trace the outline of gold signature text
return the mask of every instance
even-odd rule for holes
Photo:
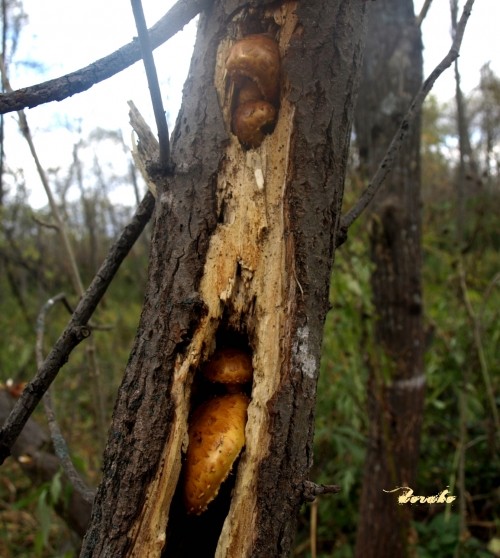
[[[414,492],[412,488],[404,486],[405,487],[398,487],[392,490],[383,490],[387,493],[393,493],[399,491],[403,491],[398,497],[398,504],[416,504],[418,503],[423,504],[451,504],[456,498],[456,496],[451,495],[448,489],[442,490],[439,494],[430,496],[424,496],[414,495]]]

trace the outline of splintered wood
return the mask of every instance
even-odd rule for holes
[[[159,471],[147,490],[144,512],[134,527],[132,556],[159,556],[165,543],[165,531],[171,502],[179,479],[182,456],[187,446],[187,420],[190,409],[190,388],[194,372],[215,348],[216,333],[224,318],[227,327],[239,331],[243,329],[251,347],[254,376],[246,428],[246,446],[239,463],[230,508],[221,533],[216,553],[217,557],[235,556],[235,547],[248,548],[253,530],[257,489],[254,481],[259,463],[266,458],[270,431],[267,405],[279,386],[283,357],[282,345],[286,332],[286,318],[296,285],[293,270],[293,262],[287,247],[284,193],[291,168],[290,153],[295,109],[288,100],[285,78],[281,77],[281,96],[275,129],[256,149],[245,150],[236,136],[231,133],[232,88],[227,79],[225,64],[232,42],[227,38],[219,44],[214,80],[230,140],[217,177],[218,226],[211,238],[199,292],[207,312],[195,331],[187,353],[177,363],[171,396],[175,404],[174,425],[164,450]],[[280,55],[284,57],[288,43],[296,28],[295,2],[282,5],[273,16],[280,28],[279,39]]]

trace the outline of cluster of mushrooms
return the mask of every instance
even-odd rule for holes
[[[244,147],[253,148],[260,146],[265,136],[273,131],[277,117],[279,101],[280,59],[278,44],[274,39],[265,34],[247,35],[235,43],[231,49],[226,62],[226,72],[234,84],[235,90],[233,97],[235,100],[231,125],[232,130]]]
[[[198,515],[205,511],[208,505],[217,495],[221,484],[225,481],[245,443],[245,428],[249,398],[244,392],[245,385],[251,383],[253,374],[252,362],[250,354],[239,349],[229,348],[217,351],[202,370],[203,375],[211,382],[224,385],[226,393],[209,399],[196,408],[191,418],[188,430],[189,441],[184,468],[184,501],[188,513]]]

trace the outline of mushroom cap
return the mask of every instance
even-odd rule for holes
[[[234,463],[245,443],[245,428],[249,398],[243,394],[239,393],[216,397],[205,402],[194,412],[188,431],[189,441],[184,468],[184,501],[188,513],[198,515],[205,511],[208,505],[216,496],[220,487],[230,472]]]
[[[262,95],[260,90],[255,82],[247,78],[241,81],[237,97],[237,106],[249,101],[255,101],[262,100]]]
[[[272,103],[277,103],[279,95],[280,57],[278,44],[275,40],[264,34],[256,34],[252,35],[248,35],[235,43],[231,49],[226,62],[226,70],[236,84],[244,78],[248,78],[255,82],[259,89],[263,98]]]
[[[248,147],[253,148],[259,147],[264,139],[265,135],[272,132],[276,120],[277,112],[274,106],[269,102],[262,100],[248,101],[238,106],[234,112],[232,120],[232,130],[242,144]]]
[[[251,381],[253,376],[252,359],[250,354],[242,350],[234,348],[227,348],[217,350],[203,368],[203,372],[208,381],[226,384],[243,384]]]

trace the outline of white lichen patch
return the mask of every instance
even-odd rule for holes
[[[306,326],[298,328],[295,341],[292,349],[295,363],[309,379],[315,378],[317,365],[316,360],[309,350],[309,329],[307,325]]]
[[[421,374],[408,379],[395,380],[392,384],[393,388],[394,387],[401,390],[418,390],[422,389],[425,385],[426,381],[425,375]]]

